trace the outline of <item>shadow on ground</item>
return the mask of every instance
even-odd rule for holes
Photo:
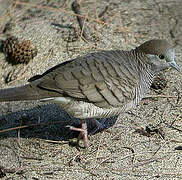
[[[67,141],[71,139],[75,138],[78,136],[78,132],[72,131],[70,131],[68,127],[65,126],[70,125],[77,127],[81,127],[81,125],[79,119],[74,118],[64,111],[60,109],[60,108],[53,104],[49,104],[47,105],[41,105],[37,107],[30,109],[11,113],[0,116],[0,120],[1,124],[0,127],[0,131],[2,131],[6,129],[11,129],[5,132],[0,132],[0,138],[3,139],[9,137],[17,137],[17,131],[19,130],[13,130],[11,128],[23,126],[27,126],[29,127],[25,127],[20,130],[21,134],[21,138],[36,138],[59,141],[64,140],[62,141]],[[100,119],[99,122],[103,121],[106,129],[114,125],[116,121],[117,117],[112,117],[114,118],[104,119]],[[94,130],[96,125],[88,120],[87,121],[89,135]]]

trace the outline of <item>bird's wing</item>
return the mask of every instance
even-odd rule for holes
[[[37,86],[42,89],[60,93],[61,95],[92,103],[99,107],[105,108],[122,106],[127,103],[131,101],[135,98],[135,90],[139,82],[139,78],[136,72],[132,70],[133,66],[128,60],[126,54],[122,51],[105,51],[98,53],[93,53],[86,56],[77,58],[73,60],[63,63],[49,70],[42,75],[37,77],[40,82]],[[36,77],[31,79],[34,81],[36,78]]]

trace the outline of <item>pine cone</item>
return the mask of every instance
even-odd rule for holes
[[[14,64],[23,63],[28,64],[29,61],[34,58],[37,54],[37,50],[29,40],[25,40],[25,41],[19,43],[18,39],[16,37],[12,36],[8,38],[3,42],[2,49],[3,51],[6,56],[6,58],[9,62],[10,63]]]
[[[12,52],[11,58],[15,64],[22,63],[26,63],[26,64],[37,55],[37,50],[29,40],[26,40],[20,43],[15,46]]]
[[[17,44],[19,43],[18,38],[14,37],[15,36],[11,36],[9,37],[4,41],[2,43],[2,50],[5,55],[8,56],[10,55]]]

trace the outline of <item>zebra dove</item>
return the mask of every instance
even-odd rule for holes
[[[76,128],[72,126],[69,126],[71,130],[81,131],[80,132],[79,138],[83,137],[84,146],[88,148],[87,129],[85,119],[98,118],[104,118],[118,115],[136,106],[145,95],[149,89],[155,76],[161,71],[171,67],[179,71],[181,70],[175,61],[175,53],[173,47],[165,40],[149,40],[135,49],[128,51],[117,50],[103,51],[93,53],[64,62],[50,69],[41,75],[34,76],[29,80],[29,84],[19,87],[4,89],[0,89],[0,102],[7,101],[36,100],[46,101],[55,103],[62,109],[66,111],[75,117],[81,119],[82,127],[80,128]]]

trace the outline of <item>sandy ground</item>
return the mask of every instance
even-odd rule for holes
[[[105,124],[107,128],[103,131],[89,136],[90,145],[88,149],[73,146],[78,134],[67,129],[65,125],[80,125],[80,121],[73,118],[53,104],[43,104],[39,102],[13,102],[0,104],[0,178],[5,179],[32,179],[36,180],[49,179],[168,179],[182,179],[182,111],[182,75],[172,69],[164,73],[168,85],[161,91],[150,90],[147,98],[143,100],[137,108],[116,118],[106,119]],[[6,62],[4,54],[0,52],[0,88],[23,85],[31,76],[42,73],[46,70],[64,61],[86,53],[103,49],[120,49],[129,50],[147,40],[155,38],[165,38],[175,46],[177,63],[182,67],[182,5],[181,0],[127,0],[123,1],[117,0],[107,1],[89,0],[81,1],[81,9],[84,16],[88,17],[85,26],[92,41],[86,42],[82,40],[79,35],[80,31],[76,17],[71,8],[72,1],[60,0],[40,1],[32,0],[22,1],[15,5],[11,0],[0,0],[0,38],[3,39],[9,33],[16,36],[21,40],[31,40],[38,50],[38,55],[27,65],[20,64],[12,66]],[[17,130],[1,131],[9,128],[18,127],[27,125],[30,127]],[[108,7],[102,17],[98,16]],[[90,131],[94,126],[88,122]],[[152,125],[154,132],[148,131]],[[41,125],[31,126],[29,125],[41,123]],[[6,27],[8,23],[10,28]]]

